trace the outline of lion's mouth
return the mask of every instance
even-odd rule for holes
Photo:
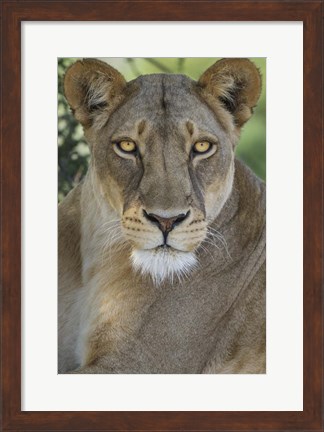
[[[174,254],[179,253],[189,253],[188,251],[177,248],[168,244],[162,244],[154,248],[148,250],[156,251],[158,253]]]
[[[159,251],[163,250],[161,251],[167,251],[171,252],[173,251],[177,251],[182,252],[179,249],[175,248],[172,246],[168,244],[162,244],[153,249]]]

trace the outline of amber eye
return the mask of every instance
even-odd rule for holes
[[[118,148],[122,151],[127,153],[131,153],[136,151],[136,145],[133,141],[129,141],[125,140],[126,141],[122,141],[118,143],[117,144]]]
[[[211,149],[212,145],[210,142],[206,141],[199,141],[201,142],[196,142],[193,147],[193,152],[199,154],[206,153]]]

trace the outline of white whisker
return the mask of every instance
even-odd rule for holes
[[[143,275],[150,275],[153,281],[156,285],[160,285],[164,281],[169,279],[172,284],[175,276],[182,284],[183,279],[189,276],[191,270],[197,266],[197,259],[194,253],[187,252],[173,251],[166,250],[162,249],[142,250],[134,249],[131,254],[132,263],[135,269]]]
[[[232,258],[229,252],[227,243],[225,238],[224,235],[214,228],[213,228],[209,226],[207,228],[207,236],[204,241],[205,242],[210,244],[214,246],[218,249],[222,249],[216,244],[217,241],[221,243],[221,244],[225,250],[229,258],[232,259]]]

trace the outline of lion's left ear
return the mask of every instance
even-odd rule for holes
[[[261,90],[261,77],[258,69],[249,59],[222,59],[207,69],[199,79],[198,84],[204,91],[218,99],[225,109],[233,115],[236,126],[241,127],[251,116],[260,96]]]

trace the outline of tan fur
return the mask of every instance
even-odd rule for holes
[[[107,104],[108,100],[116,103],[121,97],[122,90],[126,87],[126,82],[120,73],[104,64],[92,59],[88,59],[85,61],[81,61],[74,64],[71,68],[67,70],[65,77],[64,84],[65,93],[68,100],[77,120],[85,127],[90,127],[94,118],[101,118],[104,116],[93,115],[93,109],[100,106],[100,110],[110,114],[111,110],[110,108],[111,104]]]
[[[151,75],[126,83],[122,76],[110,66],[95,60],[78,61],[68,70],[65,80],[65,94],[77,118],[83,125],[92,153],[92,161],[83,183],[73,190],[59,206],[59,372],[85,373],[263,373],[265,369],[265,208],[264,185],[248,170],[234,159],[234,151],[239,135],[239,128],[248,119],[260,93],[260,77],[254,65],[245,59],[231,59],[218,62],[204,73],[198,83],[177,75]],[[161,266],[188,265],[184,273],[174,278],[171,270],[158,279],[136,270],[132,261],[134,250],[154,261],[159,254]],[[170,232],[161,258],[159,245],[164,242],[161,230],[144,215],[159,214],[165,218],[186,214],[185,219]],[[139,155],[118,155],[114,150],[115,142],[126,137],[137,143]],[[209,139],[217,145],[216,152],[195,158],[191,153],[193,142]]]
[[[234,116],[236,125],[240,127],[252,116],[252,110],[256,105],[260,96],[261,88],[261,79],[260,74],[253,63],[246,59],[222,59],[210,67],[202,76],[199,81],[199,85],[208,93],[214,96],[214,98],[221,98],[232,106],[232,113]]]

